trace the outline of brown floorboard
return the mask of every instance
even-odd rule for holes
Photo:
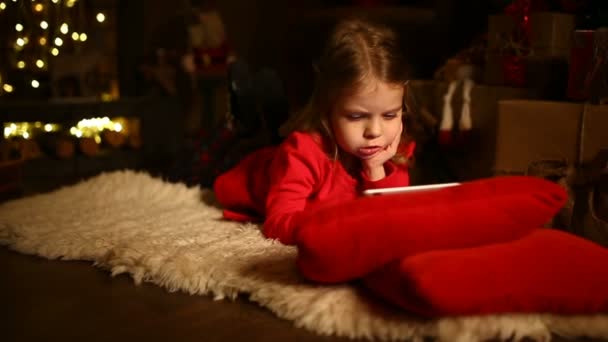
[[[271,312],[243,299],[235,301],[214,301],[208,297],[168,292],[164,289],[151,284],[135,285],[129,276],[123,275],[112,278],[107,271],[92,267],[90,262],[74,261],[52,261],[37,257],[18,254],[0,246],[0,341],[221,341],[349,341],[344,339],[319,336],[303,329],[295,328],[291,322],[277,318]]]
[[[0,247],[0,341],[148,341],[302,341],[350,341],[344,338],[319,336],[303,329],[295,328],[291,322],[277,318],[269,311],[243,299],[214,301],[210,297],[169,292],[152,284],[135,285],[129,276],[123,275],[112,278],[107,271],[93,267],[90,262],[47,260],[39,257],[24,255],[10,251],[5,247]],[[554,341],[570,341],[555,337]],[[580,339],[576,341],[597,341]]]

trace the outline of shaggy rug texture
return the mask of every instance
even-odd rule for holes
[[[129,273],[136,283],[151,282],[172,291],[182,291],[192,294],[213,296],[217,299],[234,298],[241,293],[281,317],[292,321],[297,325],[321,334],[385,340],[407,340],[420,341],[430,337],[442,341],[480,341],[492,338],[518,340],[525,337],[546,341],[551,340],[551,333],[566,336],[608,337],[608,315],[564,317],[544,314],[504,315],[421,320],[377,302],[353,284],[321,286],[307,282],[299,276],[295,267],[296,249],[263,238],[257,225],[222,221],[220,210],[213,204],[213,192],[165,182],[143,173],[123,171],[104,174],[54,192],[17,200],[0,205],[0,243],[20,252],[52,259],[75,260],[88,260],[114,274]]]

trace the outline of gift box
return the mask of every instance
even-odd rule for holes
[[[572,34],[575,28],[575,17],[570,14],[551,12],[533,12],[530,16],[530,37],[532,50],[536,56],[557,57],[568,59],[572,42]]]
[[[584,105],[579,103],[554,102],[550,101],[505,100],[498,103],[498,114],[494,172],[498,174],[524,174],[532,162],[540,160],[559,160],[570,164],[578,162],[579,148],[579,135]]]
[[[573,38],[569,61],[569,75],[567,89],[568,98],[575,100],[584,100],[588,98],[587,78],[591,71],[593,65],[593,61],[595,46],[594,40],[595,30],[576,30],[573,34]]]
[[[608,105],[597,105],[585,104],[582,116],[582,120],[579,155],[579,164],[585,164],[593,160],[602,149],[608,149],[608,134],[606,134],[608,127]]]

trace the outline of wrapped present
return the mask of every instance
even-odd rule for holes
[[[596,30],[594,37],[594,53],[591,70],[586,80],[586,87],[588,90],[590,102],[597,104],[608,104],[608,27],[604,27]]]
[[[587,76],[590,73],[592,66],[594,51],[594,40],[595,30],[576,30],[573,34],[573,39],[570,53],[569,62],[567,94],[568,98],[574,100],[584,100],[589,96],[585,85]]]
[[[530,14],[530,41],[532,50],[536,56],[551,57],[559,57],[566,59],[569,57],[572,40],[572,33],[575,28],[575,19],[574,15],[564,13],[552,12],[534,12]]]

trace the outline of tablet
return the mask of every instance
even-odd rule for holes
[[[408,192],[426,191],[430,191],[444,188],[449,187],[457,186],[462,183],[454,182],[452,183],[442,183],[425,185],[415,186],[398,187],[386,188],[368,189],[363,191],[363,195],[368,196],[381,195],[390,194],[394,194]]]

